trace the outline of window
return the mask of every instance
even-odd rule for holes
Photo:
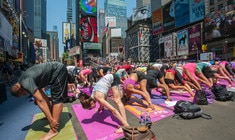
[[[210,0],[210,5],[214,5],[214,0]]]
[[[221,5],[218,5],[218,10],[221,10],[223,8],[223,4],[219,4]]]
[[[214,12],[214,10],[216,9],[212,8],[211,7],[210,12]]]

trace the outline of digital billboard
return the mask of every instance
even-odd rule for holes
[[[175,26],[177,27],[181,27],[190,23],[189,4],[189,0],[176,0],[174,1],[175,9]]]
[[[162,8],[160,8],[158,9],[153,12],[152,13],[152,34],[155,35],[156,35],[163,32],[164,31],[163,26],[163,21]]]
[[[96,0],[80,0],[80,5],[82,12],[83,15],[90,15],[97,16],[97,4]]]
[[[204,19],[205,11],[205,0],[189,0],[189,5],[190,9],[189,7],[190,13],[190,23],[191,23],[202,20]]]
[[[204,32],[205,30],[205,41],[207,41],[212,40],[216,38],[225,37],[232,34],[235,34],[235,6],[232,4],[225,7],[218,11],[218,10],[215,11],[210,13],[207,15],[206,16],[204,20],[205,27]]]
[[[164,16],[163,21],[164,31],[166,31],[174,28],[175,26],[175,14],[174,5],[174,1],[173,3],[172,1],[168,3],[162,7],[163,13],[163,18]]]
[[[189,42],[189,52],[190,54],[194,54],[198,52],[198,50],[201,50],[201,44],[202,46],[201,37],[202,39],[201,32],[201,24],[198,24],[194,25],[188,28]]]
[[[93,17],[82,17],[80,22],[81,26],[81,42],[98,42],[97,31],[97,18]]]

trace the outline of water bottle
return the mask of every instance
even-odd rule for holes
[[[146,124],[145,123],[146,117],[145,115],[147,114],[143,111],[141,111],[140,118],[140,122],[138,122],[142,125]]]
[[[146,114],[145,120],[145,124],[151,123],[151,117],[148,111]]]

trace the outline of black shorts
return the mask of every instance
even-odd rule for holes
[[[120,82],[120,78],[115,74],[113,74],[114,79],[112,85],[111,83],[111,87],[115,86],[119,86]]]
[[[63,102],[66,97],[67,99],[67,88],[68,72],[66,67],[64,66],[62,67],[57,69],[58,75],[51,85],[51,95],[52,103],[54,104],[61,103]]]
[[[145,74],[143,72],[139,71],[136,72],[138,78],[138,82],[142,81],[142,80],[146,79]]]
[[[165,79],[165,83],[168,84],[174,84],[174,80],[170,79]]]

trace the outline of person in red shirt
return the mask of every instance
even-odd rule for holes
[[[119,66],[119,69],[125,69],[127,73],[128,71],[128,74],[130,74],[132,69],[132,66],[128,64],[123,64],[125,65]]]

